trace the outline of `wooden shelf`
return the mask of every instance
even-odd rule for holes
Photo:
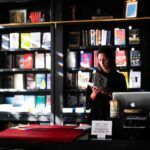
[[[102,19],[91,20],[93,19],[87,20],[75,20],[57,21],[44,22],[34,23],[12,23],[4,24],[0,24],[0,29],[10,28],[25,27],[30,27],[34,26],[34,27],[38,26],[36,27],[41,26],[48,26],[54,24],[56,26],[58,24],[69,24],[84,23],[91,23],[106,22],[117,22],[132,21],[143,21],[150,20],[150,16],[146,17],[142,17],[134,18],[120,18],[106,19],[102,18]]]

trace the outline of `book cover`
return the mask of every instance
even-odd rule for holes
[[[22,68],[27,69],[32,69],[33,67],[33,57],[31,53],[27,53],[29,54],[24,54],[23,58],[24,60],[24,67]]]
[[[10,50],[14,50],[19,49],[19,33],[10,33]]]
[[[111,45],[111,30],[107,30],[106,39],[106,45]]]
[[[73,68],[77,67],[77,52],[71,51],[69,52],[67,52],[67,67],[69,68]]]
[[[94,67],[97,67],[98,66],[98,62],[97,53],[99,51],[95,50],[94,51]]]
[[[43,110],[46,106],[46,99],[44,95],[37,95],[35,101],[35,108],[39,110]]]
[[[36,74],[36,89],[46,89],[46,75],[41,73],[42,74]]]
[[[29,50],[31,47],[31,33],[21,33],[21,48],[24,49]]]
[[[51,32],[44,32],[42,35],[42,48],[47,50],[51,50]]]
[[[31,89],[32,90],[36,88],[35,74],[26,74],[26,89]]]
[[[5,88],[8,89],[13,89],[14,87],[14,75],[7,75],[9,74],[5,75],[4,80],[5,80],[4,85],[5,83]]]
[[[46,106],[45,111],[46,111],[50,113],[51,111],[51,106],[52,104],[51,99],[51,95],[46,95]]]
[[[1,37],[1,48],[7,50],[11,49],[10,48],[10,35],[8,34],[2,34]]]
[[[94,29],[90,29],[89,33],[90,31],[90,46],[95,46],[96,44],[96,30]]]
[[[41,46],[41,32],[31,32],[31,48],[33,49],[42,47]]]
[[[141,54],[139,50],[130,50],[130,65],[133,67],[137,66],[141,66]]]
[[[86,107],[86,94],[85,96],[82,92],[79,96],[79,106],[82,107]]]
[[[68,94],[67,97],[67,106],[70,107],[77,107],[78,105],[78,96],[75,94]]]
[[[126,67],[127,65],[127,57],[126,50],[122,50],[116,49],[115,54],[116,67]]]
[[[24,81],[23,74],[19,73],[18,74],[14,74],[14,88],[17,90],[23,90],[24,88]]]
[[[125,45],[126,43],[126,30],[124,29],[118,28],[114,28],[114,44],[117,45]]]
[[[33,95],[25,95],[24,98],[24,107],[26,107],[30,113],[31,112],[32,112],[35,107],[35,96]]]
[[[101,89],[102,88],[106,88],[107,86],[108,80],[106,76],[105,78],[105,76],[101,74],[96,72],[94,75],[94,79],[93,80],[94,86],[95,86]]]
[[[88,68],[92,67],[92,53],[85,52],[81,52],[80,55],[80,64],[81,68]]]
[[[51,69],[51,53],[46,53],[46,69]]]
[[[125,78],[126,82],[127,88],[129,88],[129,76],[127,71],[119,71],[119,73],[123,74]]]
[[[102,29],[101,32],[101,45],[105,46],[106,44],[107,32],[107,30]]]
[[[51,74],[49,72],[47,75],[47,89],[51,89]]]
[[[10,69],[14,68],[14,59],[15,61],[14,55],[10,55],[6,54],[5,57],[5,68],[9,68]]]
[[[13,107],[14,103],[14,96],[6,96],[5,98],[6,104],[11,104]]]
[[[100,29],[96,29],[96,46],[100,46],[101,42],[101,30]]]
[[[129,73],[129,88],[141,88],[141,71],[132,71],[132,69]]]
[[[129,29],[129,44],[140,44],[140,30],[138,29]]]
[[[78,88],[81,89],[86,89],[87,88],[87,84],[89,80],[90,76],[90,74],[91,73],[87,72],[78,71]]]
[[[24,55],[22,54],[18,55],[16,55],[16,68],[23,69],[24,69]]]
[[[41,68],[39,69],[45,68],[45,58],[44,53],[36,53],[35,56],[35,68],[38,68],[36,69]]]
[[[16,55],[16,67],[22,69],[32,69],[33,67],[33,55],[30,53],[26,54],[24,54]]]
[[[24,95],[14,95],[14,105],[15,107],[19,107],[24,105]]]
[[[68,72],[67,73],[67,87],[72,88],[76,88],[77,86],[77,73],[73,72],[74,73],[70,72],[72,73]]]

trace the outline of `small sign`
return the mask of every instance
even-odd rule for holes
[[[112,121],[101,121],[95,120],[91,122],[93,123],[92,124],[91,135],[97,135],[98,139],[99,138],[105,139],[106,138],[106,134],[107,135],[111,136],[112,134]]]

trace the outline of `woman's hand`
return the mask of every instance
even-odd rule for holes
[[[92,87],[92,92],[90,97],[91,97],[92,100],[95,100],[97,95],[101,92],[101,89],[97,88],[99,87],[92,86],[91,89]]]
[[[97,95],[100,93],[105,94],[111,97],[112,97],[112,94],[109,90],[105,89],[101,89],[97,87],[93,86],[92,87],[91,86],[92,90],[91,96],[90,96],[92,100],[95,100]]]

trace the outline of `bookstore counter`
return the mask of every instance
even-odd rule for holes
[[[104,140],[91,136],[90,131],[90,129],[80,128],[75,126],[53,125],[27,125],[25,126],[20,126],[16,127],[8,128],[2,131],[0,131],[0,149],[41,149],[39,148],[46,149],[64,149],[62,148],[69,149],[73,148],[77,149],[81,148],[80,149],[84,148],[89,149],[97,149],[101,147],[101,148],[108,149],[112,149],[112,148],[125,150],[126,149],[144,149],[149,146],[150,138],[133,138],[135,139],[129,138],[116,137],[114,138],[107,138]],[[120,131],[120,135],[122,134]]]

